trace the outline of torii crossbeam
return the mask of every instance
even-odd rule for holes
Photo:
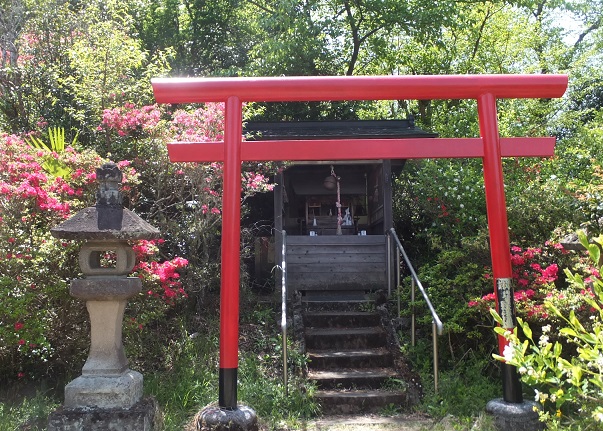
[[[157,103],[177,103],[222,102],[226,103],[224,141],[205,143],[170,143],[167,148],[172,162],[224,162],[220,328],[220,366],[219,407],[229,409],[237,408],[237,389],[240,262],[240,189],[242,161],[295,160],[346,160],[436,158],[482,158],[483,162],[489,234],[497,309],[506,328],[511,329],[515,326],[509,237],[501,157],[544,157],[554,155],[555,137],[527,138],[499,138],[496,100],[502,98],[556,98],[564,95],[568,82],[567,75],[439,75],[431,76],[290,77],[236,78],[164,78],[151,80]],[[423,100],[442,99],[476,99],[481,138],[369,139],[242,141],[242,104],[246,102],[336,101],[353,100],[406,100],[411,99]],[[506,402],[519,403],[523,401],[520,382],[514,367],[503,364],[503,397]],[[505,338],[499,337],[499,351],[501,355],[506,344]]]

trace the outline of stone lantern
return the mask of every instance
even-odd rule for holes
[[[91,342],[89,355],[82,370],[82,375],[65,386],[65,409],[129,409],[142,399],[143,378],[141,374],[129,369],[122,342],[122,322],[127,299],[142,291],[141,279],[128,276],[135,264],[135,254],[128,241],[159,238],[159,231],[132,212],[122,207],[122,198],[119,188],[122,181],[122,173],[115,163],[106,163],[97,170],[98,189],[96,206],[84,209],[50,231],[55,238],[84,241],[79,253],[79,262],[84,278],[72,280],[69,294],[85,301],[90,316],[91,332]]]

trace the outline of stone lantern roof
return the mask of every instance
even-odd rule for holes
[[[122,196],[119,189],[123,176],[116,163],[109,162],[104,164],[96,170],[97,179],[99,187],[95,206],[83,209],[61,224],[51,229],[51,234],[57,238],[73,240],[131,240],[156,239],[160,237],[160,231],[129,210],[122,207]]]

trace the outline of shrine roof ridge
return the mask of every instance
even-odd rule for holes
[[[438,137],[436,133],[426,132],[414,126],[414,118],[396,120],[338,120],[316,121],[287,121],[279,122],[249,121],[244,124],[243,132],[248,135],[246,140],[273,140],[296,139],[328,139],[361,138],[369,139],[393,137],[401,138]]]

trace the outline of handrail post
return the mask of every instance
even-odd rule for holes
[[[420,281],[394,229],[392,228],[388,231],[389,237],[395,239],[398,257],[399,253],[403,258],[406,266],[411,275],[411,344],[415,347],[416,319],[415,294],[417,286],[420,291],[428,307],[432,317],[432,327],[434,370],[434,380],[435,392],[438,393],[439,377],[438,336],[442,335],[443,330],[443,326],[430,300],[428,295]],[[399,263],[398,264],[398,277],[400,276]]]
[[[387,264],[386,263],[387,272],[388,297],[389,298],[391,297],[392,287],[392,258],[393,258],[391,250],[392,250],[392,241],[391,234],[388,233],[386,236],[386,250]]]
[[[415,305],[415,282],[414,276],[411,281],[411,336],[411,345],[415,347],[415,337],[416,328]]]
[[[400,316],[401,310],[401,298],[400,300],[401,292],[401,279],[400,258],[400,251],[398,247],[396,247],[396,270],[397,278],[396,276],[397,282],[397,312],[398,310],[397,318],[401,317]]]
[[[282,293],[281,314],[281,320],[283,359],[283,380],[285,392],[285,396],[288,396],[288,381],[287,358],[287,280],[286,257],[286,244],[287,234],[283,229],[282,235],[281,278],[281,289]]]
[[[439,366],[438,337],[438,333],[435,320],[432,323],[433,352],[434,364],[433,363],[434,379],[434,385],[435,393],[438,394],[439,372]]]

